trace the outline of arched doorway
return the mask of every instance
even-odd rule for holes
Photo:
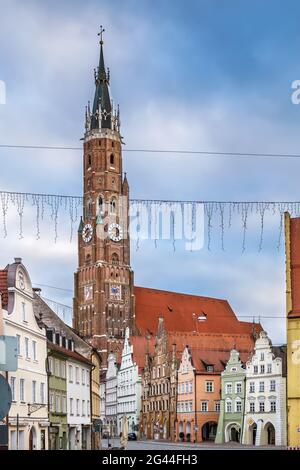
[[[240,442],[240,428],[239,428],[236,426],[232,426],[230,430],[230,440],[234,442]]]
[[[212,421],[205,423],[202,427],[202,441],[214,441],[216,436],[217,430],[217,423]]]
[[[275,445],[275,439],[276,435],[274,426],[272,423],[268,422],[264,427],[262,434],[262,444],[265,445]]]
[[[250,443],[253,445],[257,444],[256,443],[257,426],[256,423],[253,423],[250,427],[249,429],[250,433]]]
[[[186,424],[186,438],[187,442],[190,442],[191,440],[191,424],[192,423],[188,422]]]
[[[36,450],[37,448],[36,446],[37,442],[36,431],[34,427],[31,427],[29,435],[29,450]]]

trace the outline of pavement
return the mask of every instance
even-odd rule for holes
[[[197,443],[197,444],[185,442],[173,442],[158,440],[140,440],[138,441],[129,441],[127,447],[128,450],[172,450],[176,451],[185,450],[185,451],[190,450],[280,450],[285,449],[285,447],[273,446],[262,446],[258,447],[249,445],[242,445],[238,443],[232,442],[224,444],[217,444],[210,442]],[[109,440],[109,444],[111,445],[111,448],[120,448],[120,443],[118,438]],[[102,449],[106,449],[108,448],[108,439],[102,439]]]

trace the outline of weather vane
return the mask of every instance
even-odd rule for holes
[[[100,44],[103,44],[103,34],[105,31],[105,30],[101,24],[100,27],[100,33],[99,31],[98,35],[100,38]]]

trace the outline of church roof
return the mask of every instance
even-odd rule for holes
[[[140,336],[131,336],[130,339],[130,343],[133,347],[133,359],[134,361],[138,366],[140,372],[144,367],[145,365],[146,354],[147,352],[153,355],[155,343],[155,338],[153,337],[149,339],[144,338],[146,337]]]
[[[166,330],[170,331],[187,332],[245,334],[251,335],[254,327],[258,333],[262,329],[260,325],[249,322],[243,322],[238,320],[230,305],[226,300],[161,290],[134,286],[136,313],[136,325],[141,335],[149,334],[156,335],[159,316],[163,316]],[[204,322],[198,319],[198,318],[205,318]]]

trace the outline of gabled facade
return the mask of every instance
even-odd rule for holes
[[[242,442],[242,437],[243,425],[245,402],[246,372],[240,359],[239,352],[234,349],[230,352],[230,357],[226,365],[225,369],[221,374],[221,390],[220,413],[218,424],[217,433],[215,441],[217,443],[223,443],[232,441],[237,442]]]
[[[121,362],[117,375],[117,410],[118,436],[122,431],[122,421],[124,414],[127,418],[129,432],[137,432],[139,429],[139,424],[141,408],[141,376],[139,372],[139,367],[137,363],[134,359],[134,346],[133,346],[129,336],[129,328],[126,328],[124,346],[122,351]]]
[[[117,411],[117,377],[118,369],[116,361],[116,357],[115,353],[110,353],[108,356],[108,366],[106,374],[105,387],[105,430],[109,435],[111,437],[118,437]]]
[[[46,368],[47,350],[46,333],[44,327],[34,315],[33,304],[33,292],[30,277],[20,258],[15,258],[15,262],[0,272],[1,278],[1,284],[0,289],[2,293],[4,334],[10,336],[16,336],[18,341],[18,370],[14,372],[8,372],[8,379],[12,392],[12,405],[9,412],[9,449],[15,450],[48,449],[48,435],[49,427],[47,390],[48,386],[48,380]]]
[[[254,353],[250,360],[246,363],[246,402],[244,422],[243,441],[244,444],[250,444],[259,446],[264,445],[269,445],[286,446],[286,374],[284,368],[284,360],[286,356],[286,348],[276,348],[273,353],[271,342],[266,333],[262,331],[256,341]]]
[[[70,356],[68,357],[66,362],[67,378],[67,412],[69,440],[69,450],[84,450],[91,449],[91,398],[90,379],[92,367],[92,363],[78,354],[78,357]]]
[[[175,436],[176,407],[177,391],[177,368],[176,345],[171,343],[164,325],[164,319],[160,316],[154,351],[153,355],[146,351],[146,357],[144,371],[142,380],[143,384],[142,412],[141,425],[141,434],[148,439],[169,439],[174,440]]]
[[[178,371],[177,392],[177,408],[176,431],[176,436],[177,440],[192,442],[196,441],[197,428],[195,422],[196,397],[195,394],[195,369],[192,363],[192,357],[188,346],[186,346],[182,354],[182,356]]]

